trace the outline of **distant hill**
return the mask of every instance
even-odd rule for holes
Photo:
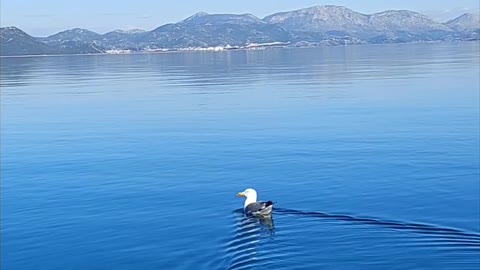
[[[83,38],[75,39],[66,39],[58,38],[53,41],[42,38],[36,38],[29,35],[15,27],[5,27],[0,29],[0,55],[8,56],[17,55],[37,55],[60,54],[75,54],[98,53],[105,52],[102,48],[92,43],[84,42]]]
[[[299,31],[327,32],[332,31],[343,31],[358,32],[369,31],[368,16],[354,11],[345,7],[339,6],[327,5],[325,6],[317,6],[293,11],[276,13],[268,16],[264,18],[264,21],[284,27],[285,29]]]
[[[86,29],[74,28],[74,29],[63,31],[45,38],[39,39],[47,44],[55,48],[57,53],[66,54],[79,54],[96,53],[100,53],[104,51],[104,50],[100,42],[98,42],[102,35]]]
[[[63,31],[45,38],[44,41],[48,43],[60,43],[64,41],[85,42],[92,42],[96,40],[101,37],[101,35],[92,31],[90,31],[86,29],[74,28],[75,29],[67,30]]]
[[[41,54],[51,54],[55,52],[54,48],[52,48],[48,45],[31,36],[19,29],[15,27],[5,27],[0,29],[0,55],[21,55],[32,54],[36,55]]]
[[[276,13],[264,18],[266,22],[277,24],[289,30],[299,31],[308,31],[319,32],[327,34],[351,36],[367,40],[376,36],[387,35],[391,35],[398,32],[403,33],[407,32],[412,33],[424,33],[432,31],[441,31],[447,35],[453,31],[443,24],[436,22],[424,15],[415,12],[403,10],[396,10],[386,11],[369,15],[356,12],[348,8],[339,6],[328,5],[326,6],[318,6],[287,12]]]
[[[145,34],[144,41],[153,47],[166,48],[196,47],[223,46],[229,45],[234,46],[243,46],[250,43],[263,43],[279,41],[287,42],[289,39],[289,32],[277,25],[270,24],[250,14],[239,15],[229,14],[214,14],[198,13],[188,18],[175,24],[168,24],[157,28]]]
[[[199,12],[179,22],[160,26],[151,31],[135,30],[117,30],[102,34],[78,28],[63,31],[47,37],[40,38],[32,37],[16,27],[0,27],[1,45],[0,55],[51,54],[75,54],[163,50],[196,49],[211,47],[218,47],[227,49],[257,46],[266,46],[282,44],[282,46],[318,46],[375,43],[397,43],[431,41],[472,40],[480,40],[480,22],[478,14],[464,14],[445,23],[437,22],[422,14],[406,10],[392,10],[371,14],[363,14],[341,6],[325,5],[272,14],[261,19],[251,14],[210,14]]]
[[[466,13],[454,19],[447,22],[446,23],[447,26],[451,29],[455,31],[464,31],[475,30],[480,29],[480,14],[474,14]]]

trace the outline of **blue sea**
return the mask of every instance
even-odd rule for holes
[[[277,48],[249,51],[159,53],[153,54],[58,56],[1,58],[1,270],[59,269],[143,269],[325,269],[451,269],[480,269],[480,42],[448,43],[349,46],[314,48]],[[235,195],[247,188],[256,188],[260,200],[275,201],[272,219],[247,218],[242,213],[243,201]]]

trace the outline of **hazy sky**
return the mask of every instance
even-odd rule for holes
[[[479,0],[398,0],[391,1],[379,0],[362,1],[358,0],[332,0],[328,1],[300,0],[248,0],[232,1],[226,0],[176,1],[166,0],[162,1],[150,0],[121,1],[105,0],[83,0],[79,1],[59,0],[0,0],[0,26],[17,26],[31,35],[44,36],[75,27],[85,28],[102,33],[117,29],[131,29],[136,28],[151,30],[163,24],[181,20],[199,11],[210,13],[251,13],[261,18],[275,12],[292,10],[317,5],[324,5],[328,4],[345,6],[362,13],[371,13],[391,9],[406,9],[421,12],[433,17],[438,20],[448,20],[467,11],[478,11],[479,5]]]

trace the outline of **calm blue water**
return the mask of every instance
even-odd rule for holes
[[[181,53],[134,55],[1,58],[1,268],[6,270],[37,269],[401,269],[480,269],[479,99],[480,43],[468,43],[337,47],[306,49],[280,49],[210,53]],[[234,196],[248,187],[256,188],[261,199],[276,201],[273,220],[246,219],[240,211],[244,201]]]

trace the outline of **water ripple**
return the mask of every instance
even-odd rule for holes
[[[480,234],[472,232],[469,232],[458,229],[441,227],[432,225],[417,223],[412,223],[369,218],[358,217],[347,215],[331,214],[320,212],[307,212],[296,210],[281,208],[276,208],[274,212],[281,214],[297,215],[315,218],[331,219],[378,226],[400,230],[404,230],[416,233],[439,237],[448,239],[452,242],[457,242],[461,243],[466,240],[471,241],[476,244],[476,246],[480,248]]]
[[[465,256],[480,252],[480,234],[459,229],[419,223],[387,220],[379,218],[371,218],[329,213],[305,211],[282,208],[276,208],[271,219],[246,217],[242,213],[241,209],[234,211],[235,223],[232,228],[234,237],[226,242],[224,246],[227,254],[222,259],[229,262],[229,269],[281,269],[276,265],[284,265],[283,269],[292,269],[286,266],[293,266],[301,262],[295,258],[314,251],[307,250],[293,243],[298,243],[300,239],[293,239],[294,235],[306,228],[317,228],[320,233],[323,225],[325,227],[333,225],[324,221],[333,221],[338,224],[334,227],[337,232],[333,232],[329,235],[321,235],[321,237],[341,243],[346,241],[350,242],[360,240],[350,237],[343,237],[341,233],[345,225],[359,225],[366,226],[370,234],[378,234],[384,244],[378,244],[382,246],[393,246],[412,251],[424,249],[432,249],[438,252],[449,252]],[[388,229],[393,229],[401,234],[398,235],[373,230],[372,226]],[[274,227],[273,218],[290,221]],[[307,268],[314,268],[319,266],[322,262],[310,261]],[[277,229],[285,234],[281,237],[274,236]],[[291,216],[295,217],[308,218],[299,220],[291,220]],[[313,241],[321,241],[312,235]],[[406,232],[407,236],[401,236]]]

